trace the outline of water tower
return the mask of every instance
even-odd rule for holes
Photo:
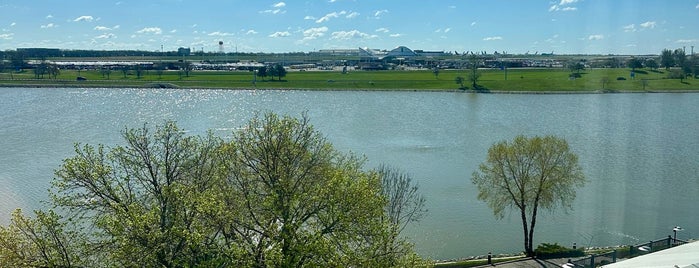
[[[224,57],[224,63],[227,63],[227,56],[225,52],[224,45],[223,41],[219,41],[218,43],[219,47],[219,51],[220,55],[223,55]]]

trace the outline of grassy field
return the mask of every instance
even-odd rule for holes
[[[160,76],[154,71],[148,71],[139,79],[132,73],[125,76],[119,71],[112,71],[108,79],[97,71],[62,70],[56,79],[49,79],[47,74],[43,79],[36,79],[31,71],[10,74],[6,72],[0,74],[0,86],[115,87],[152,87],[158,85],[169,85],[186,88],[213,88],[234,89],[247,88],[270,89],[347,90],[405,90],[450,91],[458,90],[460,86],[454,80],[458,76],[468,79],[468,70],[441,70],[436,77],[431,70],[403,71],[353,71],[343,74],[338,71],[289,71],[281,81],[267,77],[263,79],[259,78],[253,86],[253,73],[245,71],[193,71],[189,77],[181,76],[178,71],[166,71]],[[699,91],[699,81],[690,78],[681,82],[679,79],[667,79],[667,71],[637,70],[635,79],[631,79],[629,69],[592,69],[583,71],[580,78],[570,79],[568,70],[560,69],[508,69],[506,78],[504,71],[497,69],[480,69],[481,76],[477,84],[484,89],[493,92],[501,91],[524,92],[592,92],[599,91],[622,92],[665,91]],[[87,81],[75,81],[78,76],[86,77]],[[464,81],[464,86],[469,87],[469,81]],[[616,80],[623,77],[627,80]]]

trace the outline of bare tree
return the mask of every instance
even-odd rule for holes
[[[390,222],[397,227],[397,232],[400,233],[409,223],[419,221],[427,211],[425,207],[425,199],[423,195],[419,193],[419,188],[417,183],[413,183],[412,177],[408,174],[402,172],[395,168],[384,165],[382,165],[376,170],[380,177],[382,185],[382,192],[387,200],[385,210]]]

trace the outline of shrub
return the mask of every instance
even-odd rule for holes
[[[542,259],[561,258],[580,257],[586,255],[582,249],[572,249],[561,246],[556,243],[552,244],[543,243],[535,249],[535,254],[538,258]]]

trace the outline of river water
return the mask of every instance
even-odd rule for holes
[[[420,222],[409,227],[405,234],[415,243],[417,251],[423,256],[436,259],[448,259],[493,253],[514,253],[523,250],[522,228],[516,211],[497,221],[488,207],[476,199],[476,190],[470,181],[471,175],[484,160],[488,149],[493,143],[520,135],[556,135],[566,139],[578,155],[589,182],[579,190],[572,212],[559,211],[540,214],[534,242],[586,246],[633,244],[666,237],[677,224],[686,230],[677,234],[679,239],[697,238],[699,234],[699,215],[695,206],[699,205],[699,94],[642,94],[530,95],[445,93],[425,92],[362,92],[181,90],[167,89],[58,89],[0,88],[0,223],[6,224],[12,210],[18,207],[29,210],[43,207],[54,171],[63,159],[72,155],[74,142],[111,145],[122,142],[119,132],[126,127],[139,127],[145,123],[158,124],[170,118],[192,134],[202,134],[209,129],[226,138],[256,113],[269,111],[296,116],[307,111],[313,125],[339,149],[365,155],[368,159],[367,169],[383,163],[402,169],[414,176],[427,200],[428,215]]]

